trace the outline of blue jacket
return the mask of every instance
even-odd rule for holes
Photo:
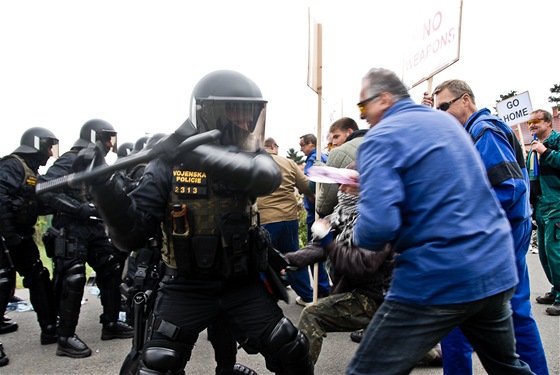
[[[405,303],[429,305],[461,303],[477,300],[502,292],[516,285],[518,280],[514,257],[513,242],[509,223],[488,181],[483,163],[471,140],[458,121],[449,114],[416,104],[410,99],[402,99],[386,111],[380,122],[367,133],[358,153],[358,170],[360,174],[360,197],[358,208],[360,215],[355,225],[354,239],[358,247],[381,251],[383,244],[391,242],[397,254],[393,280],[386,299]]]
[[[482,158],[490,182],[498,199],[508,218],[512,224],[526,220],[530,220],[531,212],[529,200],[529,178],[525,164],[522,149],[509,126],[496,116],[492,116],[489,110],[485,108],[472,114],[465,124],[465,128],[472,138]]]
[[[315,164],[316,160],[316,149],[315,149],[307,156],[306,161],[306,163],[304,169],[304,174],[307,175],[308,173],[309,168]],[[303,196],[304,202],[304,206],[306,210],[310,213],[315,214],[315,206],[314,202],[310,202],[307,197]],[[327,159],[327,155],[323,153],[321,153],[321,161],[326,164]],[[310,185],[312,188],[313,192],[315,192],[315,187],[313,183],[312,185]]]

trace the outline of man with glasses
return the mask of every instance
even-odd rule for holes
[[[552,115],[547,111],[539,109],[530,114],[528,125],[531,132],[536,139],[532,142],[530,151],[527,160],[527,165],[530,170],[533,204],[537,226],[538,245],[541,264],[548,280],[552,285],[551,291],[542,296],[537,297],[536,301],[541,304],[551,304],[545,311],[550,315],[560,315],[560,213],[560,151],[560,134],[552,128]],[[535,153],[537,157],[537,163],[535,163]]]
[[[360,197],[353,237],[355,245],[368,250],[382,251],[384,244],[391,243],[397,255],[393,279],[387,295],[368,327],[357,351],[346,370],[346,374],[386,374],[409,373],[421,358],[455,327],[460,326],[475,348],[488,374],[534,374],[515,353],[515,341],[509,301],[518,281],[511,230],[505,214],[488,183],[484,166],[469,137],[450,116],[413,102],[406,87],[392,71],[373,68],[364,76],[360,93],[361,116],[371,127],[360,146],[357,159],[360,176]]]
[[[488,179],[510,223],[514,240],[516,264],[519,281],[511,301],[516,341],[517,352],[522,360],[526,362],[536,374],[548,374],[545,355],[537,325],[531,312],[529,276],[526,261],[526,256],[531,240],[532,226],[530,217],[531,211],[529,200],[529,180],[522,148],[517,138],[508,126],[500,118],[493,116],[487,108],[477,110],[474,93],[467,83],[461,80],[448,80],[437,86],[433,92],[438,110],[449,112],[462,124],[473,140],[486,168]],[[472,374],[472,347],[459,329],[455,329],[442,342],[444,374]],[[423,103],[430,104],[429,99],[425,98]]]

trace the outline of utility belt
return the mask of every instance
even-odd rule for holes
[[[60,219],[67,223],[67,222],[78,223],[86,225],[97,225],[104,222],[101,218],[97,217],[84,218],[76,215],[72,215],[67,213],[61,212],[56,215],[60,218]]]
[[[42,238],[47,256],[51,258],[76,259],[81,259],[85,260],[87,256],[87,252],[85,251],[85,247],[79,245],[78,239],[75,237],[68,236],[64,228],[58,229],[51,227],[43,234]]]

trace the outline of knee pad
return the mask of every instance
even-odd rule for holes
[[[309,345],[307,340],[303,334],[284,316],[277,324],[270,335],[268,341],[268,346],[272,353],[277,353],[281,357],[291,357],[302,358],[309,354]]]
[[[275,357],[282,369],[278,369],[275,373],[282,374],[296,373],[301,374],[313,374],[313,364],[310,358],[309,349],[309,344],[306,337],[284,316],[277,324],[270,335],[267,344],[268,348],[271,352],[273,357]]]
[[[85,273],[85,266],[83,263],[79,263],[73,265],[68,269],[64,278],[65,282],[65,286],[68,290],[75,291],[79,290],[82,292],[85,285],[86,280]]]
[[[190,351],[185,352],[186,346],[183,344],[175,342],[159,340],[153,340],[145,344],[143,351],[139,371],[139,375],[158,374],[171,374],[176,375],[183,374],[183,370],[190,356]]]

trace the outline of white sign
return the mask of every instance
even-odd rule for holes
[[[461,19],[462,11],[462,0],[432,0],[423,2],[423,12],[420,16],[415,18],[412,34],[410,39],[410,43],[404,53],[403,70],[403,81],[412,88],[433,76],[459,60]]]
[[[532,111],[532,105],[528,91],[504,100],[497,103],[497,109],[499,117],[510,126],[516,124],[526,122],[529,118]]]

